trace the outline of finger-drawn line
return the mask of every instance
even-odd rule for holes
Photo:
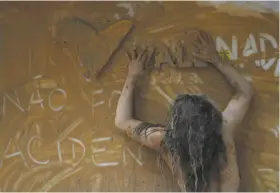
[[[31,79],[35,79],[33,80],[38,79],[39,79],[43,77],[43,75],[39,74],[40,75],[36,75]]]
[[[107,146],[105,146],[105,147],[97,149],[92,150],[92,153],[95,154],[101,153],[106,151],[107,150]]]
[[[83,78],[84,78],[86,82],[92,82],[91,78],[88,78],[85,73],[82,72],[80,73]]]
[[[36,123],[35,122],[36,131],[39,136],[43,135],[41,133],[41,131],[39,125]]]
[[[266,71],[270,69],[272,65],[276,62],[276,58],[275,57],[270,59],[269,58],[268,62],[264,61],[266,60],[264,59],[259,60],[261,61],[261,65],[264,70]]]
[[[36,139],[41,141],[42,143],[43,141],[43,139],[41,137],[37,136],[33,136],[33,138],[32,136],[28,142],[27,147],[27,152],[29,156],[30,159],[35,163],[39,165],[44,165],[48,164],[50,160],[49,159],[44,161],[39,161],[34,158],[31,154],[30,146],[31,146],[32,141]]]
[[[50,63],[54,66],[57,66],[57,64],[53,61],[51,57],[49,57],[49,59]]]
[[[114,139],[111,137],[104,137],[102,138],[98,138],[92,139],[93,144],[94,143],[107,141],[111,141]]]
[[[81,68],[82,67],[84,66],[84,65],[79,55],[78,54],[77,58]]]
[[[92,105],[89,98],[83,89],[81,87],[80,91],[81,89],[81,94],[82,98],[86,101],[89,106],[91,106]]]
[[[276,77],[279,77],[279,70],[280,60],[278,59],[274,73],[275,78]]]
[[[113,91],[109,100],[108,105],[109,108],[112,114],[115,115],[115,113],[112,109],[111,105],[113,97],[113,96],[118,94],[119,96],[121,93],[121,91],[117,90],[113,90]]]
[[[6,98],[3,94],[3,101],[2,110],[3,118],[5,116],[6,104]]]
[[[23,181],[29,177],[34,176],[34,174],[43,170],[50,169],[54,167],[61,167],[61,164],[56,162],[53,163],[51,163],[47,165],[41,166],[42,165],[38,166],[37,166],[31,169],[31,171],[27,172],[20,176],[19,176],[18,180],[14,183],[13,190],[14,191],[18,191],[18,188],[22,181]]]
[[[120,46],[121,48],[127,38],[131,33],[134,28],[134,25],[132,24],[130,29],[128,31],[122,38],[119,42],[118,45],[114,51],[113,49],[113,51],[109,57],[104,65],[97,71],[95,76],[97,77],[95,78],[100,78],[100,77],[103,73],[112,63],[112,61],[116,54],[119,50]]]
[[[171,104],[173,103],[173,101],[160,87],[156,85],[155,88],[159,93],[160,94]]]
[[[37,182],[38,184],[38,182],[37,178],[35,178],[29,187],[29,191],[27,192],[31,192],[31,191],[35,185]]]
[[[73,130],[84,122],[84,119],[80,117],[78,118],[73,122],[65,129],[63,133],[59,134],[61,135],[59,136],[57,141],[61,141],[70,134]]]
[[[36,89],[37,97],[40,99],[34,100],[34,98],[35,92],[32,92],[29,103],[29,106],[27,110],[29,111],[31,107],[32,104],[40,104],[41,108],[44,109],[43,101],[44,101],[41,97],[41,96],[38,89]]]
[[[100,167],[108,167],[115,166],[119,165],[119,162],[109,162],[97,163],[94,157],[94,155],[92,155],[92,160],[95,166]]]
[[[76,156],[75,151],[75,144],[73,142],[72,147],[72,157],[74,160]]]
[[[15,168],[13,167],[18,163],[20,163],[20,160],[17,160],[15,161],[9,165],[4,168],[3,169],[1,172],[0,179],[2,179],[2,176],[7,176],[8,174],[6,173],[9,173],[10,168],[11,170]],[[2,161],[0,164],[0,169],[2,165]]]
[[[92,97],[92,112],[94,116],[94,108],[103,104],[105,104],[105,101],[104,100],[94,104],[93,105],[94,101],[94,97]],[[95,95],[103,93],[103,89],[99,89],[101,90],[94,91],[93,90],[92,95]]]
[[[259,168],[258,171],[261,172],[273,172],[275,170],[268,168]]]
[[[75,167],[81,163],[85,156],[85,153],[86,149],[84,145],[81,141],[77,139],[72,137],[68,137],[69,140],[73,142],[75,142],[82,146],[83,150],[82,152],[82,156],[74,165],[73,163],[73,167]]]
[[[11,138],[7,146],[6,147],[5,151],[4,152],[4,158],[8,159],[12,157],[19,156],[21,157],[23,161],[25,166],[28,167],[27,163],[24,157],[23,156],[21,151],[15,152],[11,154],[7,155],[6,154],[10,145],[12,141],[12,138]],[[17,144],[16,145],[18,149],[19,150],[20,150]],[[2,166],[2,162],[1,164],[0,166]]]
[[[122,152],[123,164],[126,165],[127,165],[126,158],[126,152],[124,148]]]
[[[92,104],[92,111],[94,114],[94,108],[99,106],[106,103],[105,102],[104,100],[102,101],[101,101],[97,103],[96,102],[93,106]]]
[[[16,90],[14,89],[13,88],[14,94],[16,97],[18,104],[20,104],[20,102],[18,94]]]
[[[59,162],[62,163],[62,155],[61,150],[60,141],[57,141],[57,145],[58,155]]]
[[[126,149],[130,155],[135,159],[138,165],[143,166],[144,165],[133,153],[129,148],[125,147],[125,151]]]
[[[53,89],[49,95],[48,100],[49,108],[50,106],[51,110],[57,112],[63,109],[64,107],[64,105],[62,105],[58,107],[55,108],[51,103],[51,98],[52,94],[56,91],[61,92],[63,94],[65,101],[67,97],[67,94],[66,93],[63,89],[59,88],[55,88],[57,89]]]
[[[179,75],[177,78],[177,84],[181,84],[182,83],[183,85],[182,74],[180,72]]]
[[[11,174],[7,177],[6,178],[3,188],[3,192],[6,192],[7,190],[8,185],[11,181],[11,179],[14,175],[15,174],[17,173],[17,170],[15,170],[11,172]],[[2,192],[1,190],[0,192]]]
[[[92,93],[93,95],[98,94],[104,93],[102,92],[105,90],[101,89],[100,90],[94,91]]]
[[[73,169],[71,166],[70,168],[68,168],[64,170],[58,174],[50,180],[49,181],[45,183],[45,185],[38,190],[36,191],[39,192],[47,192],[49,191],[56,185],[61,181],[67,178],[75,173],[76,173],[83,169],[84,168],[80,167],[74,170]]]
[[[18,104],[8,95],[7,95],[5,92],[3,97],[5,97],[5,96],[17,107],[23,112],[25,112],[25,110]]]

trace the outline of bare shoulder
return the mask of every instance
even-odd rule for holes
[[[243,120],[248,110],[251,100],[252,96],[248,96],[244,94],[240,93],[236,93],[222,113],[224,122],[224,129],[229,130],[235,130]]]
[[[152,149],[158,151],[160,148],[160,146],[164,136],[164,126],[160,124],[156,124],[144,122],[137,120],[132,119],[124,122],[123,128],[125,128],[124,130],[129,137]]]

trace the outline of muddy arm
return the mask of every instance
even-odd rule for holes
[[[161,141],[163,137],[163,128],[157,127],[151,127],[146,130],[147,134],[148,133],[152,133],[146,136],[145,136],[143,132],[141,132],[137,135],[136,133],[135,135],[135,130],[139,125],[143,123],[143,122],[139,120],[135,120],[133,117],[133,94],[136,83],[138,76],[133,75],[133,70],[138,70],[136,69],[137,68],[129,70],[129,71],[127,78],[122,90],[121,95],[118,102],[116,111],[115,124],[119,129],[127,133],[127,135],[146,146],[155,150],[159,150]],[[138,61],[138,63],[134,64],[129,64],[132,65],[143,65],[142,63]],[[150,132],[153,130],[158,130],[155,132]],[[129,68],[133,68],[135,67],[131,67]]]
[[[253,94],[253,89],[250,83],[244,78],[228,63],[223,64],[219,63],[214,65],[225,77],[228,81],[235,89],[235,94],[223,112],[224,125],[223,130],[223,139],[227,149],[227,164],[222,168],[221,175],[221,191],[225,192],[234,191],[238,191],[239,186],[240,182],[238,165],[237,164],[235,146],[234,139],[234,135],[235,131],[238,127],[247,113]]]
[[[214,64],[214,65],[225,77],[230,84],[234,87],[235,91],[235,93],[233,97],[223,112],[223,117],[224,115],[225,122],[227,122],[227,127],[229,131],[233,134],[234,130],[236,129],[238,124],[242,121],[247,111],[254,92],[253,89],[252,85],[243,77],[239,74],[237,70],[230,64],[230,60],[229,62]]]
[[[128,75],[122,90],[117,106],[115,120],[115,125],[120,129],[124,131],[125,131],[129,121],[132,122],[129,126],[133,127],[137,126],[140,122],[141,121],[134,120],[132,116],[133,116],[132,111],[133,113],[133,94],[135,86],[136,80],[136,78]]]

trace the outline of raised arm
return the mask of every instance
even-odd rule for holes
[[[239,186],[240,182],[239,171],[237,163],[236,154],[235,149],[234,136],[235,131],[241,123],[247,112],[253,95],[253,89],[250,83],[238,73],[236,69],[230,64],[230,60],[224,63],[220,62],[214,65],[225,77],[228,81],[235,89],[235,93],[233,97],[223,112],[224,125],[223,130],[223,139],[227,149],[227,163],[224,167],[221,172],[221,191],[225,192],[234,191],[234,192],[238,191]]]
[[[131,56],[128,52],[129,64],[129,68],[127,77],[117,105],[115,121],[115,124],[118,128],[127,133],[127,135],[143,144],[144,145],[151,148],[155,150],[159,150],[161,141],[163,138],[163,128],[156,125],[144,123],[141,121],[133,118],[133,95],[135,86],[137,81],[144,72],[144,63],[147,56],[147,51],[143,50],[137,53],[136,49],[133,49]],[[144,135],[147,133],[149,135]]]
[[[237,127],[237,125],[241,123],[247,111],[254,92],[252,85],[245,78],[239,74],[237,70],[231,65],[230,61],[226,61],[228,62],[219,62],[218,64],[214,64],[215,67],[223,74],[230,84],[234,87],[235,91],[235,93],[233,97],[223,112],[223,115],[227,126],[227,130],[228,130],[233,134],[235,130]]]

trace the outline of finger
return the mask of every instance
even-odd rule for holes
[[[138,48],[136,47],[138,47],[135,39],[132,43],[132,60],[136,60],[138,56],[138,51],[137,53]]]
[[[206,31],[204,31],[205,37],[207,38],[205,38],[208,43],[213,41],[211,40],[212,38],[210,34]]]
[[[149,51],[149,54],[147,56],[145,60],[146,68],[148,70],[152,68],[154,67],[152,66],[154,66],[152,62],[152,58],[155,57],[156,51],[156,49],[153,45]]]
[[[138,51],[137,60],[140,60],[142,56],[142,52],[143,53],[141,48],[139,48]]]
[[[138,56],[137,49],[135,48],[133,48],[132,53],[132,60],[136,60]]]
[[[143,63],[146,61],[147,57],[147,55],[143,55],[141,59],[140,57],[140,61]]]
[[[132,59],[132,56],[131,55],[127,50],[126,54],[128,58],[129,63]]]
[[[139,60],[143,60],[142,59],[144,56],[145,54],[146,56],[147,50],[146,48],[145,48],[141,50],[137,59]]]
[[[144,52],[140,51],[138,53],[137,60],[141,60],[143,53]]]
[[[132,45],[132,50],[136,49],[134,50],[136,50],[137,48],[137,44],[136,40],[133,40]]]
[[[154,66],[150,63],[152,62],[149,62],[146,67],[146,70],[149,70],[153,68]]]
[[[154,46],[150,48],[152,49],[150,50],[148,55],[147,62],[150,62],[155,53],[155,49],[156,50]]]

